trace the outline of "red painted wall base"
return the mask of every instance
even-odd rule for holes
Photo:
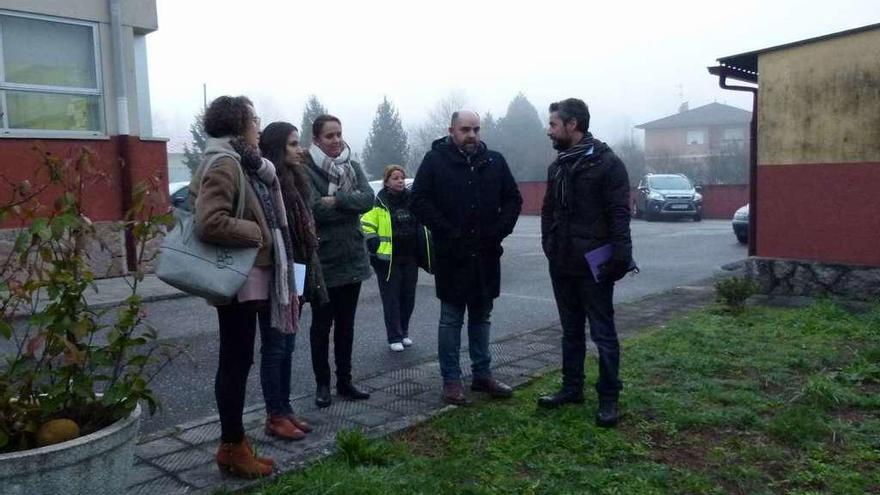
[[[757,216],[757,256],[880,266],[880,161],[869,163],[843,164],[765,165],[758,167],[758,207],[750,213]]]

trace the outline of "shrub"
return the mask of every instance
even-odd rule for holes
[[[741,277],[733,277],[720,280],[715,284],[716,296],[716,301],[724,305],[725,309],[732,313],[737,314],[742,312],[745,306],[745,301],[756,292],[757,288],[751,280]]]
[[[38,150],[40,159],[35,181],[45,180],[37,186],[5,180],[11,189],[7,200],[0,204],[0,223],[21,225],[10,252],[0,260],[0,335],[15,347],[0,368],[0,452],[34,448],[39,428],[53,419],[69,419],[78,424],[81,434],[91,433],[129,415],[142,399],[153,413],[158,404],[148,385],[151,379],[171,357],[170,348],[156,343],[157,332],[147,324],[138,287],[144,276],[140,269],[127,278],[131,290],[121,307],[99,310],[88,307],[85,294],[94,287],[95,276],[88,264],[87,246],[96,241],[94,225],[84,212],[84,191],[105,178],[92,165],[95,155],[83,146],[66,159]],[[173,220],[163,201],[157,201],[158,178],[152,184],[135,186],[131,200],[132,206],[119,226],[133,236],[139,268],[143,266],[147,243],[156,238]],[[49,206],[41,202],[50,192],[55,201]]]
[[[337,445],[340,453],[350,467],[354,467],[364,465],[376,465],[380,466],[388,464],[391,460],[392,454],[391,449],[388,444],[381,440],[368,439],[361,430],[357,429],[340,431],[337,435]]]

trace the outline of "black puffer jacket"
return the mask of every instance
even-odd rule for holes
[[[497,298],[500,292],[500,261],[502,240],[512,232],[521,210],[522,199],[516,183],[502,154],[489,150],[482,141],[474,155],[466,156],[446,137],[434,141],[432,148],[425,156],[414,181],[410,209],[422,223],[432,232],[435,249],[435,277],[437,298],[458,304],[472,300]]]
[[[566,276],[591,276],[592,272],[584,257],[586,252],[609,243],[613,246],[613,258],[628,263],[632,261],[632,244],[630,231],[629,182],[625,166],[609,146],[588,134],[582,143],[592,145],[592,150],[561,162],[557,160],[548,168],[548,181],[541,214],[542,246],[549,260],[552,274]]]

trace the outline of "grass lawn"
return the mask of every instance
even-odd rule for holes
[[[622,410],[626,414],[618,430],[603,430],[592,425],[595,405],[592,392],[587,404],[548,411],[535,409],[535,397],[560,386],[559,374],[545,377],[518,391],[514,399],[504,402],[482,402],[473,407],[456,410],[387,440],[366,440],[358,431],[340,435],[340,452],[300,472],[288,474],[250,493],[264,495],[317,493],[328,494],[454,494],[525,493],[680,494],[714,493],[849,494],[880,493],[880,305],[867,313],[854,315],[824,301],[805,309],[751,308],[737,317],[706,309],[624,342]],[[588,382],[595,379],[596,363],[588,360]]]

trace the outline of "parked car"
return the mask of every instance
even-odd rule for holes
[[[374,180],[369,182],[370,187],[373,189],[374,195],[378,193],[383,187],[383,180]],[[414,178],[405,178],[405,186],[407,189],[411,189]]]
[[[171,206],[177,208],[186,205],[189,194],[189,191],[188,187],[190,183],[188,180],[183,182],[173,182],[169,183],[169,194]]]
[[[700,221],[702,217],[703,200],[700,186],[695,186],[684,174],[647,174],[639,181],[632,207],[633,216],[651,221],[663,217],[673,218],[678,217],[689,217],[694,221]]]
[[[746,244],[748,243],[749,220],[749,204],[746,204],[735,212],[732,219],[732,225],[733,231],[739,243]]]

